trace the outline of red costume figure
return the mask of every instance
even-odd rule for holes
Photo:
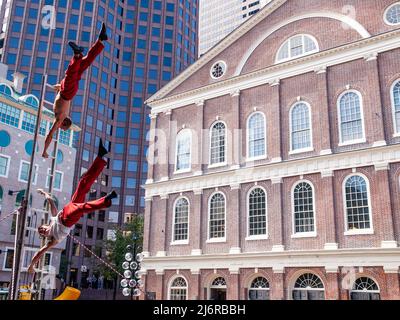
[[[113,199],[117,197],[117,193],[113,191],[107,195],[97,200],[85,202],[85,198],[91,187],[102,171],[107,163],[102,157],[108,153],[100,139],[98,156],[89,169],[81,178],[78,184],[77,188],[70,201],[61,211],[58,211],[51,195],[41,189],[37,189],[40,194],[44,195],[50,206],[51,215],[52,215],[50,224],[41,225],[38,229],[39,234],[49,239],[49,242],[38,251],[33,258],[29,268],[29,272],[34,272],[34,267],[46,251],[53,247],[67,237],[75,224],[79,221],[81,217],[85,214],[110,207]]]
[[[52,141],[54,135],[58,129],[67,130],[71,127],[72,121],[69,116],[71,105],[71,101],[76,94],[79,88],[79,82],[85,70],[89,67],[104,48],[103,40],[104,41],[108,40],[107,32],[105,24],[103,23],[98,39],[89,51],[87,55],[83,57],[84,48],[71,41],[69,43],[74,52],[74,55],[65,73],[65,77],[60,84],[55,84],[54,89],[58,92],[53,105],[53,110],[55,118],[52,126],[46,137],[42,156],[48,159],[48,155],[47,151]]]
[[[76,224],[84,214],[107,208],[111,206],[111,199],[107,199],[107,197],[103,197],[97,200],[86,202],[85,201],[86,194],[89,192],[91,187],[102,171],[107,164],[107,162],[100,157],[97,157],[93,163],[90,168],[81,178],[79,182],[76,190],[70,201],[64,208],[61,212],[60,216],[60,220],[64,226],[70,228]]]
[[[68,101],[73,99],[77,92],[79,88],[79,82],[84,72],[93,62],[96,58],[104,49],[104,45],[101,40],[97,40],[95,44],[91,47],[87,55],[83,57],[82,53],[79,53],[72,58],[68,67],[65,73],[65,77],[60,84],[60,94],[63,99]]]

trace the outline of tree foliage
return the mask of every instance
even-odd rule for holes
[[[122,264],[125,260],[125,255],[127,251],[126,247],[129,245],[134,245],[134,236],[136,240],[137,253],[142,252],[143,236],[143,215],[134,215],[131,221],[121,226],[119,226],[113,229],[115,233],[115,238],[112,240],[107,240],[103,241],[102,246],[106,252],[106,256],[104,260],[112,265],[121,273],[123,273]],[[98,260],[96,271],[103,275],[106,280],[115,280],[117,276],[115,272],[103,264]]]

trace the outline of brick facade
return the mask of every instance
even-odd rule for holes
[[[400,299],[398,249],[400,226],[399,177],[400,155],[398,145],[400,139],[394,126],[391,92],[393,84],[400,78],[399,47],[383,48],[390,37],[399,38],[398,26],[390,26],[383,21],[384,11],[396,1],[351,1],[356,14],[351,24],[345,27],[339,17],[347,4],[343,1],[277,1],[268,5],[252,20],[241,27],[170,84],[148,103],[152,108],[152,127],[164,133],[164,139],[152,139],[149,159],[168,154],[168,164],[152,164],[146,186],[145,241],[146,291],[155,292],[157,299],[170,299],[172,282],[178,277],[185,278],[187,299],[211,299],[217,290],[226,292],[226,299],[248,299],[251,282],[259,276],[269,281],[269,299],[292,299],[295,283],[304,273],[318,276],[323,288],[323,297],[329,300],[348,299],[357,280],[373,281],[380,299]],[[348,178],[355,175],[366,180],[372,226],[368,232],[348,232],[347,227],[344,193],[344,186]],[[359,92],[361,98],[364,139],[351,144],[340,141],[338,101],[344,92]],[[314,233],[299,237],[294,230],[293,189],[301,180],[309,183],[313,190]],[[306,103],[310,107],[312,147],[299,154],[291,150],[291,109],[298,102]],[[256,239],[248,237],[248,194],[256,185],[266,192],[267,235]],[[316,38],[321,52],[276,65],[275,60],[278,49],[285,40],[296,34],[310,34]],[[266,120],[266,156],[254,161],[247,161],[247,119],[255,112],[263,113]],[[209,200],[216,191],[225,195],[225,238],[215,242],[209,240]],[[227,163],[218,167],[209,167],[210,140],[208,130],[217,121],[222,121],[227,129],[225,154]],[[192,161],[190,173],[175,173],[175,136],[183,128],[192,130],[193,138],[191,147]],[[189,201],[188,243],[173,242],[174,204],[182,196]],[[228,66],[226,73],[219,81],[210,78],[210,68],[217,60],[224,60]],[[226,287],[213,288],[213,281],[219,277],[225,278]],[[369,51],[366,38],[377,45]],[[246,60],[245,54],[250,48],[254,49]],[[259,42],[269,30],[276,30]],[[287,19],[286,25],[276,28]],[[329,11],[331,16],[320,16]]]

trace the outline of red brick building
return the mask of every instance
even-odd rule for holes
[[[145,290],[158,299],[400,299],[399,279],[400,251],[398,247],[400,234],[400,2],[393,0],[354,0],[350,1],[274,0],[256,15],[224,39],[184,72],[149,99],[152,123],[149,172],[146,189],[145,238]]]

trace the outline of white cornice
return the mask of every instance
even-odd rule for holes
[[[357,266],[362,267],[382,266],[386,269],[391,270],[398,270],[400,263],[399,249],[366,248],[364,249],[342,249],[329,251],[325,250],[292,251],[278,252],[261,252],[234,254],[214,254],[195,256],[151,257],[145,258],[142,264],[144,270],[160,270],[193,269],[197,270],[202,269],[222,269],[261,268],[270,268],[277,269],[287,267],[315,267],[320,266],[326,268],[332,272],[332,266],[351,267]]]
[[[164,197],[169,194],[174,194],[184,192],[189,192],[195,190],[201,190],[241,184],[250,182],[271,180],[275,182],[282,178],[317,173],[321,173],[332,172],[336,170],[350,169],[368,166],[373,166],[380,167],[389,163],[400,162],[400,149],[399,145],[389,145],[391,146],[369,148],[341,153],[280,162],[235,170],[229,170],[197,176],[188,177],[173,179],[166,182],[156,182],[152,184],[145,185],[146,193],[146,197],[162,195]]]
[[[261,85],[275,83],[279,80],[307,73],[333,66],[360,59],[364,59],[368,55],[389,51],[400,47],[400,30],[393,31],[324,51],[283,63],[275,65],[253,72],[208,85],[159,100],[154,100],[146,102],[152,109],[152,113],[162,112],[168,109],[174,109],[190,105],[202,100],[207,100],[225,95],[229,95],[236,90],[244,90]]]

